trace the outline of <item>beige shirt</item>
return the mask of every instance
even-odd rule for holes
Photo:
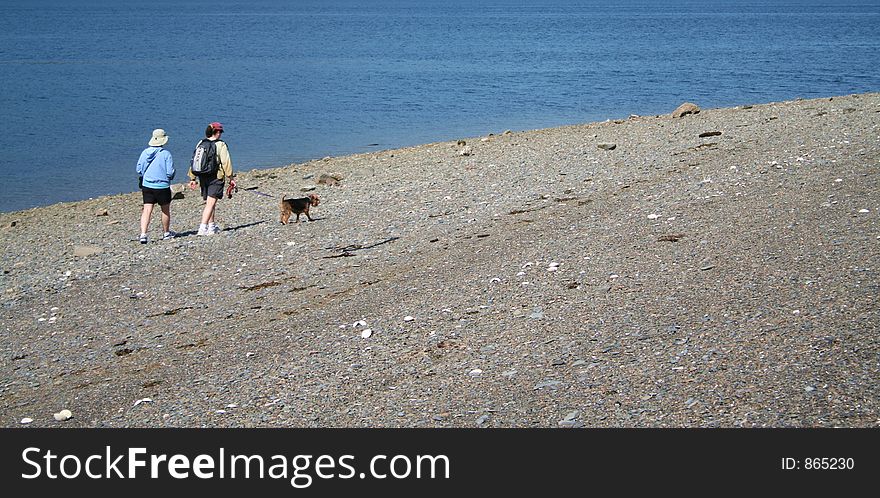
[[[234,177],[234,173],[232,163],[227,144],[223,141],[219,139],[215,141],[216,153],[220,163],[217,172],[217,179],[223,179],[229,177]],[[195,180],[196,176],[191,171],[188,171],[188,175],[191,180]]]

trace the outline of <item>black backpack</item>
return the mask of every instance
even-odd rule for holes
[[[191,172],[195,175],[211,175],[216,173],[219,167],[219,158],[217,157],[215,140],[202,139],[196,146],[191,162]]]

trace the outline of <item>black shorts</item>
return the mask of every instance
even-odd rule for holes
[[[208,196],[218,199],[223,199],[225,182],[226,181],[218,179],[215,177],[203,177],[199,176],[199,183],[203,200],[206,200]]]
[[[162,206],[169,204],[172,199],[172,195],[170,187],[162,189],[154,189],[146,187],[142,187],[143,204],[158,204]]]

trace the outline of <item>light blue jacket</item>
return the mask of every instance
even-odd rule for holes
[[[142,153],[137,163],[136,170],[139,175],[143,176],[143,186],[148,188],[157,189],[162,189],[169,188],[175,174],[171,153],[161,147],[151,147],[145,149]]]

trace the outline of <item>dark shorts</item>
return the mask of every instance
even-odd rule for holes
[[[215,177],[199,177],[199,183],[203,200],[206,200],[208,196],[218,199],[222,199],[224,194],[224,189],[225,181],[218,179]]]
[[[172,198],[171,187],[162,189],[154,189],[146,187],[142,187],[143,204],[158,204],[162,206],[170,204]]]

